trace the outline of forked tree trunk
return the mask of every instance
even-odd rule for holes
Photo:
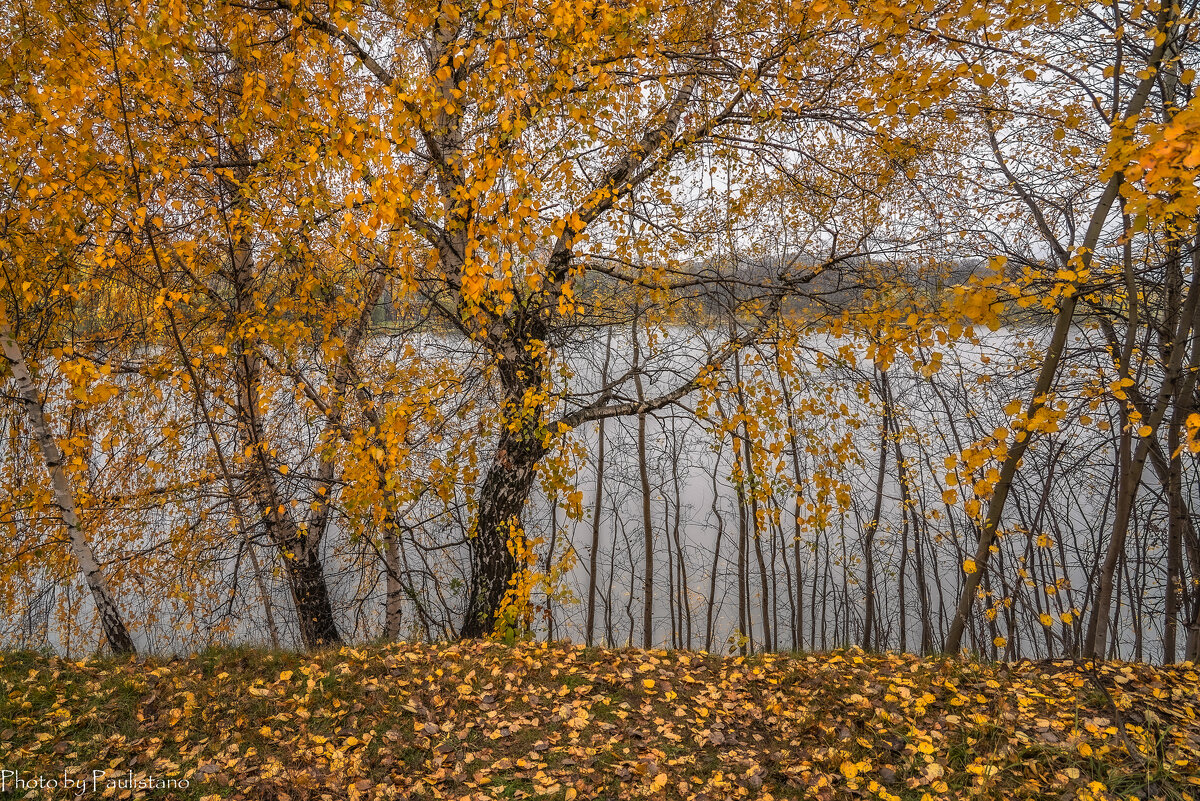
[[[7,323],[0,323],[0,347],[16,382],[29,425],[43,457],[51,482],[55,503],[59,509],[62,520],[67,529],[70,545],[94,600],[103,632],[110,647],[116,654],[133,654],[136,649],[122,618],[120,611],[89,541],[81,528],[73,491],[65,469],[63,455],[45,417],[44,404],[33,382],[22,352]]]
[[[1190,397],[1195,385],[1195,372],[1190,370],[1184,378],[1185,350],[1190,350],[1187,362],[1189,367],[1200,363],[1200,336],[1196,336],[1198,317],[1200,313],[1200,259],[1194,259],[1192,280],[1176,329],[1173,333],[1169,358],[1163,382],[1149,414],[1143,421],[1151,430],[1146,436],[1140,436],[1128,470],[1123,472],[1119,486],[1116,513],[1100,577],[1100,583],[1090,619],[1084,650],[1084,657],[1103,657],[1107,652],[1110,629],[1110,617],[1117,566],[1123,556],[1132,509],[1149,452],[1173,397]],[[1192,334],[1192,348],[1187,348],[1188,334]]]
[[[259,394],[260,376],[259,359],[244,342],[241,346],[236,365],[236,381],[238,385],[237,413],[241,440],[250,455],[247,467],[249,489],[271,542],[280,551],[281,561],[287,573],[303,645],[309,649],[342,643],[342,639],[336,625],[319,551],[319,532],[311,533],[298,527],[290,504],[277,487],[269,446],[264,436],[259,412],[261,405]]]
[[[260,360],[244,342],[240,347],[235,370],[238,389],[237,413],[241,440],[249,455],[246,471],[250,492],[270,541],[279,550],[295,606],[302,643],[309,649],[342,643],[342,638],[336,626],[327,584],[319,554],[320,532],[303,531],[296,522],[291,505],[277,485],[268,442],[264,436],[260,414]]]
[[[336,626],[319,552],[323,524],[317,525],[315,531],[299,528],[291,507],[276,481],[276,467],[262,420],[261,361],[254,342],[240,336],[236,340],[234,375],[237,392],[236,411],[240,444],[247,455],[245,467],[250,491],[269,539],[278,550],[288,576],[303,645],[310,649],[343,642]],[[244,227],[244,221],[253,218],[243,188],[250,179],[249,166],[238,166],[220,180],[221,191],[230,215],[230,262],[227,276],[233,290],[234,321],[249,319],[257,312],[259,301],[256,291],[260,279],[256,272],[251,231]],[[240,165],[249,163],[249,154],[245,144],[229,145],[229,152]],[[240,70],[234,75],[234,85],[240,88],[242,77]]]

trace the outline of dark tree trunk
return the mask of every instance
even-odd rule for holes
[[[874,541],[879,527],[885,481],[888,449],[887,444],[890,426],[890,406],[885,399],[880,432],[880,455],[876,479],[875,496],[872,516],[867,524],[864,543],[865,577],[865,599],[862,644],[863,649],[869,651],[879,646],[875,637],[876,621],[875,596]]]
[[[1186,369],[1200,364],[1200,337],[1194,337],[1190,348],[1186,348],[1188,335],[1198,328],[1197,320],[1200,310],[1200,257],[1193,256],[1193,274],[1185,301],[1171,340],[1163,382],[1147,416],[1143,418],[1153,433],[1140,437],[1127,469],[1122,472],[1118,492],[1117,509],[1101,573],[1099,587],[1089,623],[1083,655],[1090,657],[1105,655],[1110,631],[1110,613],[1117,566],[1124,553],[1126,535],[1145,463],[1171,400],[1176,394],[1189,398],[1196,383],[1196,373]],[[1184,350],[1190,352],[1185,366]],[[1127,430],[1122,437],[1131,436]]]
[[[800,463],[800,455],[793,404],[787,378],[779,359],[779,352],[777,348],[776,355],[780,385],[786,413],[787,433],[792,466],[793,491],[794,495],[792,550],[794,562],[796,587],[793,602],[793,650],[800,651],[803,643],[803,596],[804,586],[801,553],[802,475]]]
[[[712,491],[713,497],[711,510],[717,524],[717,528],[712,565],[710,570],[704,646],[705,651],[711,651],[714,629],[714,618],[716,602],[716,586],[720,562],[721,546],[724,533],[724,521],[719,509],[718,500],[720,496],[717,479],[720,466],[720,452],[716,451],[712,474]]]
[[[591,546],[589,554],[589,579],[585,636],[586,645],[594,645],[594,629],[596,605],[598,558],[598,553],[600,546],[600,519],[603,501],[603,487],[605,463],[605,420],[601,419],[598,426],[598,441],[595,502],[593,508],[593,515],[591,535]]]
[[[342,640],[335,623],[332,607],[322,564],[314,550],[307,550],[307,555],[296,554],[296,558],[286,560],[287,568],[301,631],[302,640],[307,648],[341,644]]]
[[[521,515],[534,481],[536,465],[547,451],[536,425],[526,422],[515,431],[506,425],[501,434],[496,452],[481,489],[476,527],[469,540],[472,567],[467,608],[460,634],[463,639],[487,636],[493,632],[507,592],[523,568],[514,552],[525,548],[524,532],[521,527]],[[506,407],[520,409],[522,394],[510,395]]]
[[[319,555],[320,530],[311,533],[300,529],[275,480],[276,467],[271,462],[269,443],[265,439],[259,414],[259,360],[248,346],[243,348],[237,360],[239,438],[251,455],[247,467],[251,493],[269,538],[279,551],[288,576],[303,644],[307,649],[340,644],[342,639],[336,627],[327,585]]]
[[[654,561],[654,534],[651,516],[651,501],[646,450],[646,414],[639,414],[637,440],[639,477],[641,493],[644,557],[643,594],[643,647],[649,649],[653,644]]]
[[[600,543],[600,519],[604,494],[605,449],[606,445],[605,426],[605,418],[598,420],[598,441],[596,469],[596,489],[591,534],[591,545],[589,555],[589,580],[585,634],[586,645],[594,645],[594,630],[597,584],[598,554]],[[605,354],[601,374],[601,385],[607,385],[611,354],[612,334],[610,329],[605,346]]]

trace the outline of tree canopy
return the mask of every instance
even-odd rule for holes
[[[8,637],[134,650],[249,637],[312,647],[374,637],[616,637],[624,614],[629,641],[692,645],[705,617],[703,646],[756,649],[840,644],[1016,654],[1147,654],[1117,627],[1152,622],[1161,659],[1200,655],[1200,545],[1192,515],[1200,432],[1196,178],[1200,169],[1193,5],[1123,2],[852,3],[839,0],[500,2],[188,2],[40,0],[16,5],[0,26],[0,124],[5,189],[0,200],[0,410],[4,423],[0,563]]]

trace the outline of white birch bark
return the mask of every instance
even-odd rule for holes
[[[21,348],[13,336],[7,323],[0,323],[0,348],[16,382],[27,420],[43,457],[50,477],[54,499],[68,532],[71,548],[95,602],[104,634],[115,653],[134,653],[136,649],[125,626],[118,607],[105,579],[102,569],[88,540],[80,525],[73,491],[65,469],[63,455],[45,417],[44,405],[31,376]]]

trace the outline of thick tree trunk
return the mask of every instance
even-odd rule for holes
[[[522,512],[534,482],[536,466],[547,451],[536,425],[527,421],[517,426],[517,431],[506,425],[500,436],[496,452],[481,489],[475,529],[469,539],[472,567],[467,607],[459,637],[472,638],[487,636],[494,631],[506,594],[525,566],[516,557],[526,546],[521,521]],[[511,394],[505,404],[508,409],[520,409],[523,393]]]
[[[302,639],[307,649],[342,644],[342,638],[336,626],[322,563],[314,549],[305,547],[296,554],[296,558],[287,560],[287,568],[299,622]]]
[[[83,574],[94,601],[104,635],[111,649],[118,654],[133,654],[136,649],[122,618],[120,611],[89,541],[80,526],[73,490],[66,472],[62,453],[45,417],[44,405],[32,379],[22,352],[7,323],[0,323],[0,347],[16,382],[27,419],[50,476],[54,499],[67,530],[71,548]]]

